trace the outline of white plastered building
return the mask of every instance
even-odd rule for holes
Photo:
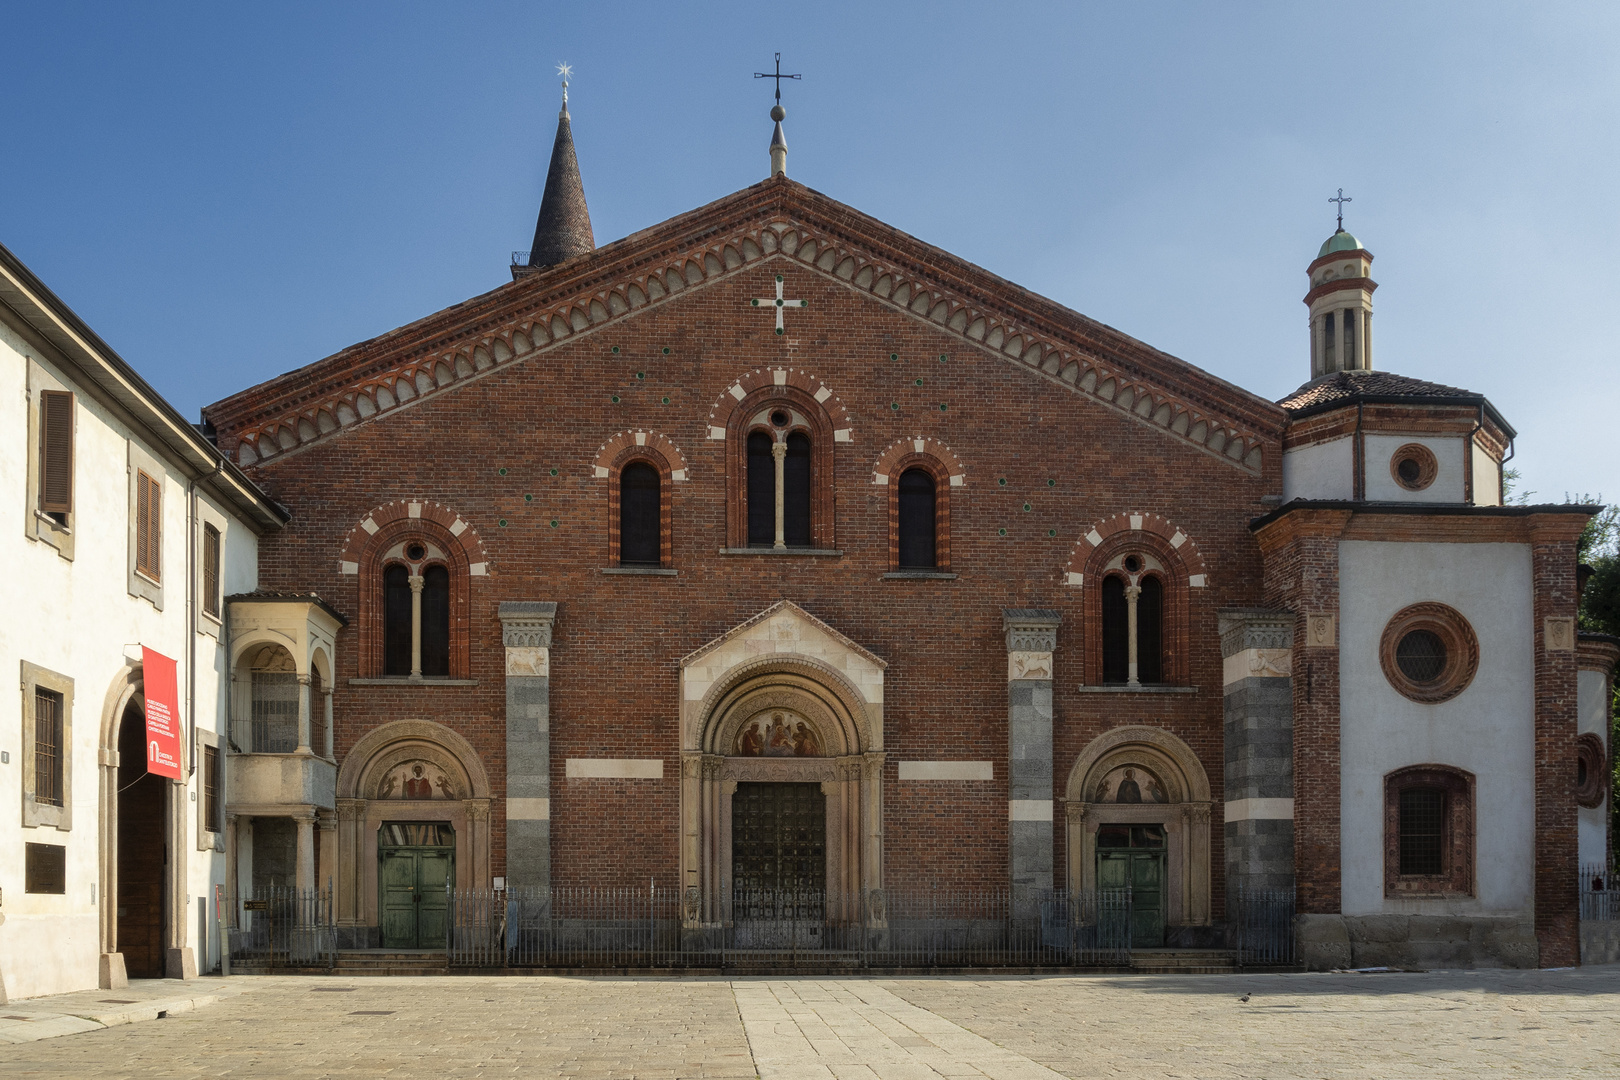
[[[9,617],[0,628],[0,669],[19,675],[19,694],[0,695],[0,1001],[124,983],[130,977],[189,977],[218,963],[219,939],[212,912],[214,888],[225,881],[223,720],[230,715],[225,597],[256,587],[258,536],[285,523],[285,513],[237,470],[12,254],[0,246],[0,523],[0,556],[11,569],[3,596]],[[145,773],[145,649],[176,662],[180,780]]]

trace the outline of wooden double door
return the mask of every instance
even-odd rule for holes
[[[435,950],[447,948],[450,907],[449,889],[454,880],[454,831],[446,824],[384,823],[379,834],[379,876],[381,939],[382,948],[406,950],[425,949]]]
[[[1107,825],[1099,830],[1097,844],[1097,884],[1099,889],[1118,890],[1129,887],[1131,891],[1131,944],[1133,948],[1162,948],[1165,938],[1166,845],[1164,828],[1157,825]]]
[[[818,783],[775,783],[739,782],[732,803],[732,946],[745,949],[822,948],[826,908],[826,800]]]

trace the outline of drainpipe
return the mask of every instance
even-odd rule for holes
[[[1499,503],[1505,504],[1505,476],[1507,469],[1507,464],[1514,458],[1516,451],[1516,442],[1515,438],[1510,438],[1509,452],[1503,460],[1499,469]]]
[[[1365,500],[1365,455],[1364,440],[1362,431],[1363,421],[1364,403],[1358,400],[1356,425],[1353,437],[1353,500]]]
[[[1478,407],[1478,415],[1475,426],[1470,433],[1465,446],[1465,457],[1464,467],[1466,482],[1465,500],[1469,506],[1477,503],[1475,496],[1476,489],[1473,464],[1473,452],[1476,437],[1483,427],[1484,417],[1484,403],[1482,399]]]

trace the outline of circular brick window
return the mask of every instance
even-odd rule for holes
[[[409,559],[413,561],[419,561],[426,557],[426,551],[424,546],[420,544],[412,544],[406,548],[406,554]]]
[[[1595,808],[1603,805],[1608,777],[1601,740],[1596,734],[1586,733],[1577,738],[1576,799],[1581,807]]]
[[[1478,662],[1477,638],[1467,620],[1453,608],[1441,603],[1427,602],[1409,606],[1396,614],[1385,627],[1380,644],[1380,661],[1386,678],[1397,691],[1412,700],[1427,703],[1441,702],[1456,696],[1469,685],[1477,670]]]
[[[1403,488],[1413,491],[1423,491],[1433,484],[1438,472],[1438,463],[1433,453],[1423,444],[1411,443],[1400,447],[1392,456],[1390,465],[1392,477]]]

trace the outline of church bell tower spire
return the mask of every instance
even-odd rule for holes
[[[1378,285],[1369,276],[1373,257],[1354,236],[1343,228],[1343,204],[1352,200],[1340,189],[1337,197],[1328,200],[1339,205],[1337,231],[1322,244],[1317,257],[1308,268],[1310,288],[1304,300],[1309,309],[1311,336],[1311,379],[1343,371],[1373,369],[1371,336],[1372,294]]]
[[[567,95],[571,67],[565,63],[558,66],[563,89],[558,125],[534,237],[527,265],[533,269],[551,266],[594,250],[595,244],[572,137]]]

